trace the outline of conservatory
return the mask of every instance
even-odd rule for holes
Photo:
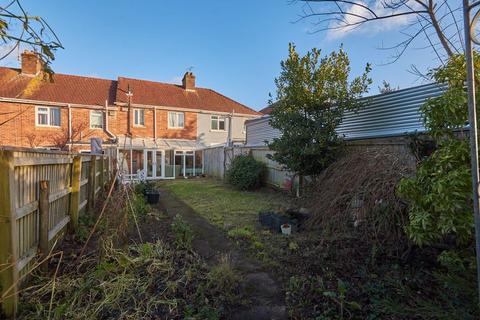
[[[118,147],[118,166],[124,179],[129,180],[136,180],[144,176],[146,180],[165,179],[173,179],[181,177],[186,178],[203,174],[203,146],[196,141],[175,139],[156,139],[138,138],[120,137]]]

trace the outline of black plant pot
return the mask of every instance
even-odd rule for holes
[[[159,202],[160,194],[160,192],[156,190],[149,190],[145,192],[145,196],[148,203],[151,204],[155,204]]]

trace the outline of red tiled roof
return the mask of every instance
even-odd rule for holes
[[[132,103],[135,104],[170,107],[194,109],[223,112],[231,112],[255,115],[259,115],[259,113],[250,108],[231,99],[211,89],[201,88],[196,87],[194,90],[185,90],[179,85],[156,82],[129,78],[119,77],[116,97],[116,101],[126,103],[127,99],[126,93],[129,87],[132,94]]]
[[[17,69],[0,67],[0,97],[14,98],[43,101],[65,103],[88,105],[104,105],[107,98],[111,104],[115,100],[116,81],[96,78],[59,74],[54,74],[51,82],[45,81],[40,77],[25,76]]]
[[[259,112],[265,115],[266,115],[270,114],[273,109],[273,105],[270,105],[260,110]]]
[[[88,77],[59,74],[54,74],[52,82],[44,81],[39,77],[26,76],[21,73],[19,69],[0,67],[0,97],[87,105],[104,105],[107,98],[110,103],[127,101],[125,93],[129,85],[133,94],[132,103],[147,105],[206,110],[222,112],[231,112],[255,115],[261,114],[252,109],[210,89],[196,87],[194,91],[185,90],[179,85],[169,84],[129,78],[119,77],[118,81]]]

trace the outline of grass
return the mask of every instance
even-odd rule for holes
[[[191,207],[199,214],[208,220],[213,224],[228,231],[233,228],[253,227],[258,219],[258,212],[264,210],[273,210],[277,211],[289,205],[285,195],[268,190],[263,190],[255,192],[238,191],[225,184],[215,180],[207,179],[192,179],[190,180],[179,180],[160,182],[161,186],[174,194]]]

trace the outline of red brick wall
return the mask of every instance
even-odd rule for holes
[[[0,102],[0,145],[7,145],[23,147],[55,146],[58,141],[63,140],[68,136],[68,108],[64,107],[60,107],[61,111],[61,128],[39,127],[35,125],[35,105]],[[185,128],[181,129],[168,129],[168,111],[164,110],[156,110],[157,134],[157,138],[182,139],[188,139],[192,140],[196,139],[197,131],[197,117],[196,113],[190,112],[185,112]],[[82,141],[88,144],[91,137],[99,137],[106,141],[109,137],[105,131],[101,129],[90,129],[90,109],[76,108],[71,108],[72,114],[72,130],[74,141]],[[109,130],[113,133],[119,135],[125,135],[127,132],[127,108],[117,108],[116,111],[112,111],[108,112]],[[153,114],[154,109],[145,109],[145,127],[133,126],[133,108],[131,114],[132,119],[131,124],[131,131],[134,137],[143,137],[154,138]]]
[[[168,129],[168,110],[156,110],[157,138],[180,139],[188,139],[192,140],[196,139],[197,133],[197,117],[196,113],[190,112],[185,112],[185,127],[182,129]],[[154,138],[154,130],[153,121],[154,119],[154,109],[145,109],[145,127],[134,126],[134,112],[132,107],[131,112],[131,132],[134,137],[145,137]],[[114,116],[109,116],[109,127],[112,132],[118,135],[124,135],[127,131],[127,121],[128,109],[124,107],[125,108],[118,108]]]
[[[68,110],[65,108],[61,108],[61,128],[49,127],[37,127],[35,124],[35,106],[31,105],[0,102],[0,145],[7,145],[23,147],[49,146],[54,144],[56,140],[63,136],[68,128]]]
[[[157,138],[180,139],[184,139],[195,140],[197,137],[197,114],[192,112],[184,112],[184,119],[185,125],[183,129],[174,129],[168,128],[168,110],[157,110]]]

